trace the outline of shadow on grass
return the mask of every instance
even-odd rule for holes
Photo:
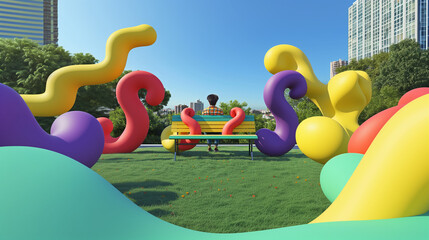
[[[256,160],[265,161],[290,161],[291,158],[300,159],[308,159],[305,155],[297,153],[290,152],[285,154],[281,156],[276,156],[274,157],[265,155],[265,154],[258,152],[258,155],[254,155],[256,156],[254,159]],[[259,159],[257,158],[255,158],[257,157],[261,157]]]
[[[191,157],[199,159],[207,159],[208,157],[213,160],[222,160],[226,159],[233,160],[252,160],[247,150],[242,151],[238,150],[234,150],[230,151],[228,150],[222,151],[214,153],[212,152],[209,153],[205,151],[189,151],[179,154],[177,158],[184,157]],[[300,159],[308,159],[305,155],[298,153],[294,152],[290,152],[281,156],[277,156],[273,157],[272,156],[268,156],[258,151],[253,153],[253,161],[290,161],[291,158]],[[181,160],[183,159],[178,159]]]
[[[98,161],[105,163],[121,163],[129,161],[149,161],[158,160],[162,161],[169,160],[173,160],[174,155],[171,153],[162,153],[154,151],[147,154],[152,154],[153,155],[149,155],[145,156],[146,155],[142,152],[132,153],[126,153],[129,154],[139,154],[142,156],[136,155],[131,156],[125,157],[127,156],[121,157],[116,157],[112,158],[104,157],[104,159]]]
[[[168,211],[160,209],[154,209],[149,211],[147,211],[151,214],[157,217],[163,217],[161,216],[171,215],[171,211]]]
[[[173,184],[169,182],[165,182],[156,180],[145,180],[147,181],[139,182],[130,182],[118,183],[112,184],[113,186],[121,192],[127,192],[133,189],[137,189],[136,188],[140,189],[149,188],[153,188],[161,186],[172,186]]]
[[[242,150],[232,149],[222,149],[221,147],[219,152],[208,152],[206,148],[198,147],[198,148],[183,152],[177,154],[177,161],[183,161],[190,157],[193,160],[228,160],[247,161],[251,159],[247,148],[245,146]],[[146,149],[138,149],[137,151],[130,153],[124,153],[123,157],[115,155],[112,159],[107,156],[100,160],[104,163],[118,163],[130,161],[134,162],[139,161],[172,161],[174,160],[174,154],[161,148],[160,150]],[[291,158],[298,159],[307,159],[307,157],[296,150],[292,150],[284,155],[274,157],[266,155],[260,152],[254,147],[253,157],[254,161],[290,161]]]
[[[141,207],[144,206],[148,206],[161,205],[169,203],[171,201],[175,200],[179,197],[176,193],[169,191],[142,191],[134,193],[133,193],[128,196],[132,198],[135,200],[135,204],[136,204]]]

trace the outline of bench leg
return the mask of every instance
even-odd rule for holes
[[[249,140],[249,146],[248,153],[250,157],[251,154],[251,140]]]
[[[250,140],[251,156],[251,160],[253,161],[253,140]]]
[[[175,140],[175,146],[174,157],[174,161],[176,161],[176,156],[178,145],[178,140]]]

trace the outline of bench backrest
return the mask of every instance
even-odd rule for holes
[[[202,132],[222,132],[223,127],[228,121],[232,119],[232,117],[227,115],[195,115],[193,118],[200,124]],[[239,133],[237,132],[255,133],[255,121],[253,115],[246,115],[244,121],[240,125],[235,128],[233,132]],[[172,115],[172,132],[185,133],[189,133],[190,131],[188,127],[182,122],[180,115]]]

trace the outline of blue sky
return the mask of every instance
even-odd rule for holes
[[[59,44],[72,53],[83,52],[92,54],[99,60],[104,59],[106,41],[110,34],[119,29],[149,23],[157,32],[157,42],[152,46],[133,49],[130,53],[126,69],[148,71],[156,75],[172,95],[168,107],[173,107],[178,104],[187,104],[200,98],[207,107],[206,95],[213,93],[218,94],[222,103],[231,100],[246,101],[252,109],[266,109],[263,99],[263,89],[267,81],[272,75],[265,69],[263,61],[266,52],[272,47],[279,44],[289,44],[300,48],[308,57],[318,78],[325,83],[329,81],[329,62],[340,59],[347,59],[347,12],[354,0],[337,1],[329,0],[309,0],[305,1],[285,0],[256,1],[250,0],[114,0],[59,0]]]

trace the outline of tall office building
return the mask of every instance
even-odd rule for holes
[[[195,112],[195,113],[199,111],[203,111],[204,110],[204,106],[203,102],[202,102],[199,100],[195,101],[197,102],[191,102],[190,104],[190,108],[192,108]]]
[[[28,38],[42,44],[58,43],[58,0],[0,0],[0,37],[5,38]]]
[[[348,11],[348,54],[349,62],[353,59],[359,60],[365,58],[370,57],[381,52],[387,52],[390,45],[395,44],[405,39],[413,39],[417,41],[423,49],[428,49],[428,0],[356,0]]]
[[[176,105],[175,108],[175,114],[181,114],[181,113],[185,108],[189,108],[188,107],[187,105],[178,104],[180,105]]]
[[[340,59],[338,61],[334,61],[330,63],[330,78],[331,78],[337,74],[336,69],[339,67],[345,66],[349,63],[347,61]]]

